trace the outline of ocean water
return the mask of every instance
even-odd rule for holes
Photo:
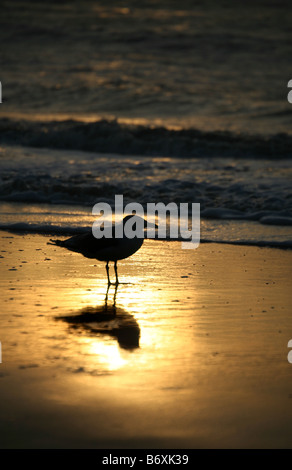
[[[2,3],[0,20],[2,102],[0,106],[0,202],[1,228],[68,233],[90,227],[92,223],[91,207],[98,201],[113,203],[115,195],[123,194],[125,203],[136,201],[145,207],[148,202],[201,203],[201,240],[290,246],[292,238],[292,213],[291,209],[292,105],[287,101],[288,82],[291,78],[291,11],[286,1],[248,1],[239,5],[223,1],[177,2],[173,0],[112,2],[87,0],[71,2],[49,2],[27,1]]]
[[[0,228],[4,229],[67,234],[91,229],[96,216],[92,215],[92,207],[99,202],[107,202],[114,211],[116,195],[122,195],[124,204],[139,202],[147,213],[147,203],[155,203],[162,202],[166,205],[174,201],[179,207],[181,203],[188,203],[191,217],[191,203],[200,203],[201,225],[201,241],[210,241],[292,246],[291,178],[292,172],[290,159],[277,160],[217,158],[178,158],[114,155],[68,150],[37,149],[28,147],[4,146],[1,150],[0,168],[1,172],[0,207],[1,220]]]
[[[0,111],[2,115],[29,117],[34,119],[42,117],[63,119],[69,117],[88,120],[99,117],[118,118],[122,121],[185,128],[191,127],[201,130],[218,130],[264,134],[281,132],[291,133],[292,106],[287,100],[288,90],[287,85],[291,77],[292,40],[291,35],[292,12],[288,0],[248,0],[244,2],[228,2],[224,0],[180,0],[157,0],[125,1],[88,0],[69,2],[23,1],[1,2],[0,32],[1,46],[1,62],[0,79],[2,83],[3,101]]]

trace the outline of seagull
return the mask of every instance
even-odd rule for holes
[[[63,241],[50,239],[51,244],[65,248],[71,251],[79,253],[88,258],[106,262],[106,268],[108,283],[108,285],[114,284],[118,285],[119,283],[117,269],[117,261],[127,258],[132,255],[140,249],[144,240],[144,234],[132,238],[128,238],[123,231],[123,238],[115,238],[115,225],[112,238],[105,238],[107,237],[98,238],[94,237],[92,231],[86,233],[73,236]],[[122,219],[123,228],[130,219],[132,228],[137,223],[142,223],[144,230],[147,226],[157,228],[157,224],[151,224],[137,215],[128,215]],[[114,266],[116,281],[115,283],[111,282],[109,272],[109,261],[114,262]]]

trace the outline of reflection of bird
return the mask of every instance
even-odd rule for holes
[[[109,263],[110,261],[114,262],[114,267],[116,279],[116,284],[118,284],[117,261],[129,257],[139,250],[143,243],[144,239],[143,233],[132,238],[128,238],[125,233],[125,225],[131,218],[131,225],[133,232],[135,223],[139,223],[144,230],[147,226],[147,221],[135,215],[130,215],[125,217],[121,223],[123,226],[122,237],[118,238],[115,236],[118,232],[119,226],[113,226],[112,238],[95,238],[91,231],[90,232],[74,236],[64,241],[58,240],[50,240],[54,244],[66,248],[72,251],[77,252],[88,258],[95,259],[106,262],[106,267],[108,282],[108,284],[111,284],[109,273]],[[148,227],[156,227],[156,225],[148,223]]]
[[[70,325],[72,331],[81,329],[91,336],[104,334],[116,338],[121,348],[131,350],[139,348],[140,328],[133,316],[123,309],[116,307],[115,303],[117,290],[117,285],[116,286],[112,305],[108,305],[108,289],[107,291],[104,305],[93,307],[86,307],[80,310],[76,315],[72,315],[57,317],[54,319],[64,321]]]

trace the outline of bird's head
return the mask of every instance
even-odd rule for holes
[[[158,228],[158,225],[150,222],[146,219],[139,216],[135,214],[130,214],[132,215],[128,215],[123,218],[123,225],[125,225],[127,221],[131,220],[131,222],[132,224],[137,223],[143,223],[143,227],[146,228],[148,227],[153,228]]]
[[[144,238],[144,230],[148,228],[152,229],[156,229],[159,227],[155,224],[150,222],[146,219],[134,214],[131,215],[124,216],[123,221],[122,220],[125,235],[127,236],[127,231],[134,232],[136,232],[138,238]]]

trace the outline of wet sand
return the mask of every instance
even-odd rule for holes
[[[2,345],[2,363],[0,367],[0,448],[62,448],[141,449],[254,448],[292,448],[292,365],[287,361],[288,341],[292,338],[291,303],[291,278],[292,252],[287,250],[202,243],[197,250],[182,250],[180,242],[145,241],[142,249],[129,259],[119,263],[120,280],[125,283],[107,290],[105,265],[48,244],[49,236],[1,233],[1,278],[0,340]]]

